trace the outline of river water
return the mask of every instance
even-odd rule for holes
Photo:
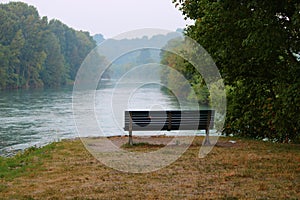
[[[72,87],[60,89],[45,89],[25,90],[5,91],[1,91],[0,100],[0,155],[6,154],[27,148],[34,145],[39,146],[65,138],[72,138],[76,136],[76,131],[72,114]]]
[[[66,87],[58,89],[41,89],[27,90],[1,91],[0,96],[0,155],[10,155],[17,151],[33,146],[42,146],[49,143],[63,139],[79,137],[74,120],[72,106],[72,97],[73,87]],[[160,86],[156,85],[148,86],[135,90],[133,95],[128,102],[128,109],[178,109],[178,103],[176,98],[161,91]],[[128,134],[123,131],[121,122],[123,117],[122,115],[117,117],[112,115],[111,97],[107,98],[114,88],[109,82],[95,92],[96,99],[95,108],[95,112],[106,136],[119,135],[123,135]],[[113,102],[121,101],[121,94],[115,93],[113,97]],[[79,136],[96,136],[88,133]],[[123,113],[124,109],[115,113]],[[117,120],[111,118],[113,117],[118,118]],[[150,134],[148,133],[140,133],[143,134]],[[126,88],[123,90],[126,92]]]
[[[179,109],[180,107],[175,97],[162,91],[159,85],[147,85],[138,89],[134,90],[134,92],[130,91],[130,87],[124,86],[116,92],[114,84],[108,81],[103,83],[100,89],[96,90],[95,95],[95,114],[103,132],[102,135],[91,134],[88,132],[78,135],[73,114],[72,99],[73,87],[68,87],[57,89],[45,89],[0,91],[0,155],[9,155],[13,154],[17,151],[25,149],[32,146],[42,146],[52,142],[70,138],[94,136],[105,136],[125,135],[128,133],[123,131],[124,107],[119,109],[118,105],[125,100],[123,98],[125,93],[132,92],[130,99],[125,99],[127,105],[127,109],[156,110]],[[159,132],[155,133],[143,132],[135,132],[135,135],[160,134],[172,134],[172,132]]]

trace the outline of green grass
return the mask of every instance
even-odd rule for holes
[[[17,153],[15,156],[11,157],[0,157],[0,178],[2,179],[11,180],[17,177],[22,176],[31,175],[29,174],[35,173],[35,171],[42,167],[43,161],[46,159],[51,159],[51,151],[56,148],[58,147],[57,143],[53,143],[43,147],[39,148],[35,147],[31,147],[22,152]],[[0,185],[0,189],[1,191],[1,187]]]

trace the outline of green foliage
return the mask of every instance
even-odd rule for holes
[[[0,89],[25,88],[30,88],[46,86],[47,87],[55,87],[66,84],[69,79],[74,80],[77,71],[81,63],[88,53],[95,47],[95,43],[88,33],[74,30],[56,20],[48,22],[46,17],[40,18],[36,8],[21,2],[12,2],[7,4],[0,4],[0,69]]]
[[[44,46],[45,52],[47,56],[44,63],[44,67],[41,72],[41,77],[43,81],[45,86],[49,87],[54,86],[56,87],[65,84],[66,79],[65,75],[67,70],[64,66],[64,58],[60,50],[59,42],[57,38],[53,33],[49,32],[49,33],[45,34],[45,41]]]
[[[265,1],[253,0],[247,1],[241,0],[237,1],[229,0],[175,0],[173,1],[179,8],[185,17],[195,19],[195,24],[188,27],[186,33],[204,47],[212,56],[220,70],[225,82],[231,88],[228,92],[228,107],[225,132],[227,134],[233,133],[237,135],[259,138],[267,137],[279,141],[299,141],[300,135],[299,113],[300,65],[299,59],[300,49],[300,1],[292,0],[279,1],[275,0]]]
[[[204,81],[202,77],[193,66],[192,64],[188,62],[178,55],[164,50],[161,54],[162,59],[161,64],[169,66],[171,68],[165,68],[161,73],[161,77],[162,83],[174,93],[178,97],[185,100],[190,101],[198,101],[202,104],[209,104],[209,93]],[[173,50],[182,48],[180,43],[176,40],[170,40],[167,45],[168,48],[172,48]],[[187,85],[192,85],[188,89]],[[189,83],[186,83],[188,79]]]

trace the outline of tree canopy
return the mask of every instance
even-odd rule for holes
[[[197,70],[193,66],[193,65],[178,55],[167,51],[161,51],[161,64],[169,66],[171,68],[164,68],[161,72],[161,80],[164,85],[168,88],[172,88],[172,92],[176,94],[179,97],[188,101],[193,101],[198,100],[200,104],[209,104],[209,94],[208,89],[205,84],[204,80]],[[177,39],[174,39],[169,41],[165,48],[167,48],[179,51],[183,51],[184,47],[182,42]],[[189,81],[191,88],[185,88],[184,85],[186,85],[185,81],[177,76],[179,76],[178,72],[185,77],[185,79]],[[180,80],[184,81],[181,84]],[[196,94],[197,96],[193,95]]]
[[[261,138],[267,137],[279,141],[300,141],[300,64],[299,60],[300,48],[300,2],[296,0],[271,0],[267,1],[253,0],[172,0],[182,12],[185,17],[195,20],[194,24],[187,27],[185,31],[187,35],[195,40],[205,48],[212,56],[220,70],[225,82],[230,87],[228,91],[228,106],[226,122],[224,133]]]
[[[88,32],[76,31],[57,20],[48,21],[47,17],[40,17],[38,12],[35,7],[26,4],[21,2],[11,2],[7,4],[0,4],[0,89],[25,88],[30,88],[46,86],[47,87],[54,87],[66,84],[69,81],[74,80],[77,71],[86,55],[96,46],[95,42],[90,36]]]

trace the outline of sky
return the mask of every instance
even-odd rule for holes
[[[191,25],[192,21],[185,21],[180,11],[172,4],[172,0],[20,0],[37,8],[41,16],[47,16],[49,20],[52,19],[57,19],[69,26],[77,30],[89,31],[93,35],[99,33],[103,34],[106,39],[111,38],[122,33],[138,29],[147,28],[156,28],[174,31],[178,28],[185,28],[187,23]],[[13,0],[0,0],[1,3],[7,3]]]

